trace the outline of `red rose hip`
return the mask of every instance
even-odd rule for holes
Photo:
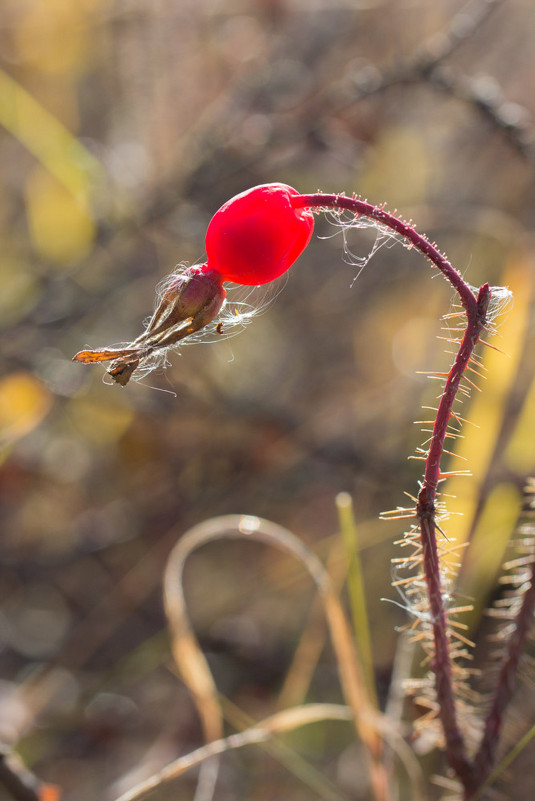
[[[217,211],[209,224],[206,236],[207,263],[206,268],[220,273],[223,280],[248,285],[260,285],[271,281],[283,274],[294,262],[306,247],[312,235],[314,224],[313,215],[307,208],[293,208],[292,198],[300,195],[295,189],[284,184],[274,183],[255,187],[232,198]]]

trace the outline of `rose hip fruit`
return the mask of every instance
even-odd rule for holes
[[[283,274],[294,262],[306,247],[312,235],[314,224],[313,214],[307,208],[293,208],[292,199],[300,194],[294,189],[284,184],[275,183],[257,186],[232,198],[217,211],[209,224],[206,236],[207,263],[205,269],[220,272],[222,280],[248,285],[260,285],[271,281]]]

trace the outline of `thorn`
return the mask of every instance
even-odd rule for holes
[[[384,512],[380,513],[379,518],[385,520],[412,519],[416,519],[416,511],[408,509],[404,510],[400,509],[398,510],[391,510]]]
[[[462,429],[459,425],[459,427],[453,425],[453,424],[450,419],[447,426],[447,429],[460,435],[462,430]]]
[[[455,470],[453,471],[440,471],[440,479],[444,479],[454,477],[471,477],[471,470]]]
[[[464,374],[463,378],[467,383],[475,389],[480,392],[481,390],[478,386],[465,375]]]
[[[470,399],[471,397],[470,391],[469,387],[466,387],[461,385],[460,384],[458,392],[463,394],[466,398]]]
[[[459,416],[453,411],[450,412],[451,416],[453,416],[457,421],[461,423],[465,423],[471,425],[479,430],[480,426],[476,424],[469,420]]]
[[[466,645],[471,648],[475,648],[475,643],[456,631],[451,631],[451,636]]]
[[[440,555],[446,555],[453,554],[460,551],[464,551],[468,546],[470,544],[465,542],[461,543],[451,542],[448,546],[444,546],[440,548]]]
[[[460,614],[470,612],[472,612],[474,608],[472,604],[468,604],[468,605],[451,608],[445,611],[447,615],[454,614]],[[468,626],[465,627],[468,628]]]
[[[484,380],[487,380],[487,376],[484,375],[474,368],[469,366],[468,365],[466,369],[472,373],[477,375]],[[482,368],[485,369],[487,368]]]
[[[423,579],[423,577],[419,575],[417,576],[411,576],[396,580],[396,581],[392,582],[392,587],[401,586],[409,586],[417,581],[419,577]]]
[[[453,312],[443,315],[441,319],[445,320],[454,318],[458,317],[462,317],[466,316],[464,311],[459,311],[457,312]]]
[[[504,351],[489,343],[481,339],[479,339],[477,344],[481,344],[485,346],[494,350],[503,355],[509,355],[504,352]]]
[[[469,360],[470,362],[475,364],[481,367],[486,371],[487,371],[487,369],[483,362],[482,358],[478,354],[472,353],[472,354]]]

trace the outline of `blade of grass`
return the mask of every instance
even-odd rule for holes
[[[214,757],[228,751],[244,747],[248,745],[264,743],[274,735],[283,733],[299,727],[326,720],[352,721],[352,711],[346,706],[330,704],[312,704],[279,712],[248,728],[244,731],[215,740],[176,760],[120,796],[116,801],[139,801],[157,788],[179,777],[192,768],[205,764]]]
[[[354,630],[359,654],[368,691],[373,704],[378,710],[378,701],[374,673],[370,631],[361,559],[358,544],[358,535],[351,496],[347,493],[339,493],[336,499],[336,503],[340,527],[348,564],[347,573],[347,579]]]
[[[312,791],[324,801],[348,801],[348,797],[330,780],[295,750],[276,737],[272,737],[259,744],[261,748],[271,755]],[[233,726],[241,731],[255,726],[254,721],[243,711],[227,699],[221,699],[225,717]],[[321,712],[320,706],[324,706],[325,715],[338,714],[338,710],[328,705],[303,705],[292,709],[308,710],[309,714],[314,715],[314,706]],[[332,717],[326,717],[316,721],[310,719],[305,722],[309,723],[322,722]],[[351,722],[351,713],[348,707],[345,707],[347,713],[346,720]],[[340,719],[343,719],[343,712],[340,708]]]
[[[85,197],[89,180],[103,181],[105,177],[104,169],[95,157],[61,122],[48,111],[23,87],[3,70],[0,69],[0,123],[20,142],[60,181],[67,190],[77,197],[81,194]]]
[[[520,740],[498,764],[486,780],[471,798],[470,801],[480,801],[484,791],[494,783],[499,777],[514,761],[519,755],[535,737],[535,723]]]

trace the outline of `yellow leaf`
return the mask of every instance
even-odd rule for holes
[[[127,406],[115,401],[96,402],[86,398],[76,398],[71,401],[70,408],[70,415],[72,423],[77,433],[96,446],[113,443],[123,435],[130,425],[133,419],[133,411]]]
[[[0,381],[0,441],[4,444],[17,439],[27,434],[37,426],[48,412],[52,404],[52,395],[44,385],[29,373],[19,372],[10,375]]]
[[[28,219],[33,243],[42,256],[60,264],[67,264],[82,258],[89,252],[93,240],[95,227],[88,205],[84,201],[81,192],[77,198],[42,167],[37,167],[26,183],[26,202]]]

